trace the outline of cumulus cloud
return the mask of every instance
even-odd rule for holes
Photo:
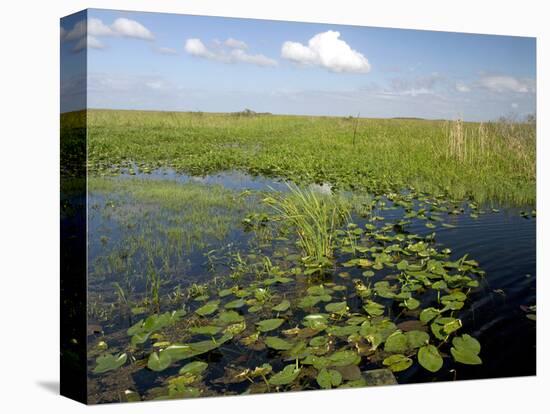
[[[186,52],[194,56],[201,57],[209,59],[215,59],[215,53],[211,52],[204,44],[200,39],[196,38],[191,38],[186,40],[185,47],[184,47]]]
[[[520,79],[512,76],[500,75],[493,75],[491,76],[484,76],[480,78],[479,85],[483,88],[491,91],[500,93],[504,92],[527,93],[534,91],[534,82],[530,79]]]
[[[103,36],[114,36],[117,34],[115,30],[108,26],[103,23],[100,19],[94,18],[88,18],[88,25],[87,30],[89,35],[98,37]]]
[[[232,38],[229,38],[224,42],[225,46],[226,46],[230,48],[241,49],[246,49],[248,48],[247,44],[243,41]]]
[[[203,43],[201,39],[195,38],[186,39],[185,47],[184,48],[187,53],[193,56],[229,64],[234,63],[247,63],[265,67],[278,65],[276,61],[261,54],[250,54],[244,51],[243,48],[238,48],[234,46],[225,48],[221,47],[217,42],[217,47],[213,49],[209,48]],[[243,42],[232,39],[234,44],[241,43],[241,45],[247,45]],[[227,41],[223,43],[227,47]]]
[[[106,46],[97,38],[93,36],[88,34],[88,35],[78,40],[78,41],[73,48],[73,52],[77,52],[86,48],[98,49],[102,49]]]
[[[133,38],[143,40],[154,40],[154,36],[151,31],[137,21],[124,18],[118,18],[110,25],[105,24],[103,21],[97,18],[89,18],[87,21],[83,20],[76,23],[71,30],[67,31],[61,27],[61,40],[65,42],[76,42],[72,50],[76,52],[82,50],[87,47],[98,49],[102,49],[106,46],[100,41],[99,37],[122,37]]]
[[[121,36],[146,40],[153,40],[154,37],[150,30],[135,20],[131,20],[126,18],[117,18],[114,22],[111,27],[116,34]]]
[[[364,55],[350,47],[344,40],[340,39],[340,32],[329,30],[329,31],[317,34],[309,40],[307,46],[298,42],[288,41],[284,42],[281,49],[281,56],[286,59],[301,65],[319,66],[334,72],[366,73],[370,71],[371,66],[368,60]]]
[[[82,39],[80,38],[85,37],[87,32],[86,21],[82,20],[83,21],[78,21],[73,27],[72,29],[67,32],[64,38],[65,41],[72,41]]]

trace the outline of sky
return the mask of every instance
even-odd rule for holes
[[[288,114],[382,117],[418,117],[432,119],[492,120],[504,116],[523,117],[536,111],[536,42],[534,38],[425,31],[322,24],[91,9],[61,20],[61,55],[62,111],[90,108],[220,112],[234,112],[248,108],[255,111]]]

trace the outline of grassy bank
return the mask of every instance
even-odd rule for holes
[[[441,121],[366,119],[294,116],[252,115],[124,111],[90,110],[88,119],[89,131],[88,160],[93,173],[114,172],[134,162],[143,170],[166,166],[194,174],[200,174],[235,169],[257,174],[286,177],[296,182],[329,182],[341,188],[360,187],[379,193],[410,188],[429,193],[444,193],[453,198],[471,197],[477,201],[494,201],[514,204],[535,203],[536,138],[534,124],[505,122],[484,124]]]

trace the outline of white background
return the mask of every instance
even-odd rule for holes
[[[45,1],[9,0],[3,2],[0,18],[0,244],[0,408],[4,413],[45,411],[59,413],[79,413],[87,409],[96,412],[215,412],[237,412],[286,413],[304,411],[313,413],[336,412],[429,412],[462,413],[466,412],[533,413],[547,411],[550,386],[548,331],[545,302],[548,296],[548,250],[543,242],[543,227],[548,221],[543,207],[549,199],[548,192],[542,193],[542,184],[548,181],[548,168],[542,160],[549,157],[546,135],[549,129],[549,14],[541,0],[491,1],[487,0],[435,1],[409,0],[395,1],[340,0],[336,1],[276,0],[65,0]],[[59,98],[59,17],[89,7],[289,20],[531,36],[537,36],[538,145],[538,311],[538,377],[415,385],[242,397],[230,397],[124,405],[117,404],[88,408],[57,395],[58,382],[59,226],[58,118]]]

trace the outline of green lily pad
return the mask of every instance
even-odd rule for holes
[[[326,345],[328,342],[328,338],[325,336],[319,336],[312,338],[309,343],[310,346],[314,347],[318,347]]]
[[[235,311],[223,311],[222,313],[221,311],[215,321],[216,325],[224,326],[227,325],[240,322],[244,320],[244,317]]]
[[[403,303],[407,309],[412,310],[416,309],[419,307],[420,303],[417,299],[411,297],[411,298],[405,300]]]
[[[345,326],[333,326],[326,328],[326,332],[332,335],[339,337],[346,337],[359,332],[360,327],[355,325],[349,325]]]
[[[305,326],[309,328],[321,330],[326,328],[327,326],[328,321],[327,316],[326,314],[312,314],[306,316],[303,323],[304,325]]]
[[[150,354],[147,365],[148,368],[154,371],[161,371],[167,368],[171,365],[172,361],[170,354],[164,351],[160,351],[160,353],[154,352]]]
[[[308,287],[307,291],[308,295],[315,296],[324,296],[329,295],[333,293],[332,290],[324,286],[320,285],[316,286]]]
[[[346,301],[342,301],[344,302],[338,302],[327,304],[324,309],[328,312],[333,313],[342,313],[346,312],[347,309],[347,305]]]
[[[473,353],[466,351],[462,349],[458,349],[454,347],[451,348],[451,353],[456,362],[469,365],[478,365],[482,364],[481,358],[477,355]]]
[[[291,364],[286,366],[283,370],[271,376],[269,380],[269,384],[274,385],[284,385],[292,383],[299,375],[301,370],[296,368],[295,364]]]
[[[321,301],[321,297],[319,296],[307,296],[303,298],[302,298],[298,304],[298,308],[299,307],[303,309],[307,309],[312,307],[316,305]]]
[[[356,365],[360,362],[361,358],[356,352],[349,350],[341,350],[343,351],[338,351],[327,357],[330,361],[330,366],[337,367],[352,365]]]
[[[223,297],[222,298],[230,295],[234,293],[233,288],[226,288],[228,289],[223,289],[218,292],[219,297]]]
[[[396,353],[402,353],[406,351],[408,346],[407,338],[404,334],[399,331],[396,331],[389,336],[386,340],[384,348],[385,352]]]
[[[290,303],[288,300],[284,299],[277,305],[272,308],[273,311],[278,312],[283,312],[287,311],[290,307]]]
[[[221,328],[217,326],[207,325],[208,326],[194,327],[189,329],[190,333],[197,334],[210,335],[212,336],[218,334],[221,330]]]
[[[108,354],[100,356],[95,360],[97,364],[92,373],[99,374],[117,369],[126,363],[127,359],[127,353],[123,353],[115,357],[113,354]]]
[[[187,373],[195,375],[199,375],[203,373],[208,367],[208,363],[200,361],[195,361],[185,365],[180,369],[179,374],[182,375]]]
[[[474,338],[467,334],[464,334],[460,337],[455,337],[452,342],[453,346],[451,349],[451,353],[456,362],[471,365],[477,365],[482,364],[482,360],[478,355],[481,349],[479,342]]]
[[[422,311],[419,316],[420,320],[424,323],[426,323],[432,320],[438,316],[440,315],[440,311],[432,307],[422,310]]]
[[[405,335],[407,339],[407,343],[409,348],[418,348],[422,346],[427,344],[430,338],[428,333],[422,331],[416,330],[411,330],[413,331],[406,332]]]
[[[320,387],[324,389],[328,389],[339,386],[342,382],[342,375],[337,371],[332,369],[326,370],[328,369],[324,368],[319,371],[316,380]]]
[[[267,332],[276,329],[284,323],[286,321],[283,319],[267,319],[256,323],[260,332]]]
[[[181,319],[186,314],[186,310],[179,310],[177,311],[168,312],[158,315],[152,315],[147,318],[136,323],[127,330],[127,335],[132,336],[131,341],[132,346],[136,346],[145,342],[146,342],[153,333],[171,325]]]
[[[412,359],[405,356],[401,354],[395,354],[388,357],[383,360],[383,364],[387,367],[394,372],[398,372],[403,371],[409,368],[413,363]]]
[[[288,350],[292,348],[293,344],[285,340],[278,337],[266,337],[264,341],[266,345],[270,348],[277,350]]]
[[[158,353],[151,354],[148,361],[148,368],[149,368],[155,371],[161,371],[165,369],[173,363],[181,360],[190,358],[212,351],[233,338],[233,335],[229,334],[224,334],[221,338],[214,339],[186,344],[175,344],[168,347]]]
[[[246,329],[246,321],[242,321],[237,323],[228,325],[223,331],[224,334],[228,334],[234,336],[238,335]]]
[[[384,306],[376,302],[372,301],[369,300],[363,307],[363,308],[369,315],[374,316],[381,316],[384,312]]]
[[[434,345],[424,345],[419,349],[418,354],[418,360],[421,366],[431,372],[436,372],[441,368],[443,364],[443,360],[437,349]]]
[[[212,314],[217,311],[217,310],[219,306],[219,302],[217,299],[216,301],[212,301],[207,303],[201,307],[194,312],[201,316],[207,316]]]

